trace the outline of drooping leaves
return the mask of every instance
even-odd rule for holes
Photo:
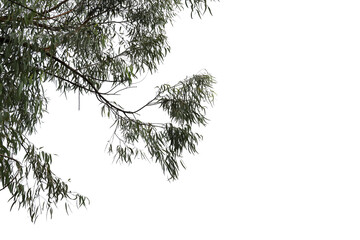
[[[206,125],[206,104],[213,105],[214,95],[212,88],[214,82],[213,77],[207,73],[196,75],[172,86],[166,84],[159,87],[154,98],[135,111],[126,110],[119,102],[113,101],[111,97],[126,89],[133,87],[133,80],[140,74],[147,71],[154,72],[170,50],[167,40],[165,28],[182,9],[188,8],[200,17],[207,11],[211,13],[207,0],[54,0],[47,1],[30,0],[0,0],[0,172],[1,190],[7,189],[11,195],[11,207],[26,208],[33,222],[44,210],[52,216],[54,207],[61,201],[65,201],[65,211],[69,213],[71,201],[76,201],[78,207],[88,205],[88,198],[69,190],[68,184],[55,175],[51,169],[52,155],[35,146],[27,137],[35,132],[46,109],[48,101],[43,88],[44,82],[52,82],[61,93],[65,94],[70,91],[94,95],[102,106],[102,114],[114,119],[114,134],[108,143],[108,152],[114,154],[116,160],[131,163],[136,157],[153,159],[172,180],[177,178],[180,165],[184,166],[182,159],[183,152],[196,153],[196,147],[202,136],[194,131],[194,125]],[[138,115],[141,110],[155,105],[169,114],[169,120],[161,123],[150,123],[139,120]]]

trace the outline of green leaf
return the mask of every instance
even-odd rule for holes
[[[23,82],[20,82],[20,84],[18,88],[18,94],[19,96],[22,92],[24,86]]]

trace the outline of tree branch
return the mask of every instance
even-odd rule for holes
[[[56,31],[60,31],[65,29],[67,28],[61,27],[55,27],[49,26],[45,24],[39,23],[35,21],[34,20],[31,24],[35,26],[43,28],[47,30]],[[15,21],[23,22],[25,20],[22,18],[12,18],[8,16],[1,16],[0,18],[0,22]],[[44,20],[42,19],[32,19],[35,20]],[[69,28],[69,26],[66,27]]]
[[[48,18],[44,13],[35,11],[35,10],[20,3],[16,1],[12,0],[7,0],[9,1],[28,10],[32,12],[37,14],[38,15],[43,17],[45,19],[37,19],[40,20],[53,19],[57,16],[50,18]],[[40,26],[45,28],[46,29],[55,31],[59,31],[62,29],[59,27],[52,27],[42,24],[37,24]],[[58,22],[56,19],[54,20]]]
[[[43,12],[42,13],[42,14],[46,14],[50,12],[55,10],[65,3],[69,1],[67,0],[65,0],[61,2],[52,8],[50,8],[50,9]]]
[[[13,3],[26,9],[39,15],[43,15],[43,14],[36,11],[20,3],[16,1],[11,0],[7,0]]]
[[[86,87],[79,84],[71,81],[63,77],[56,75],[53,73],[46,71],[43,72],[50,75],[51,75],[61,80],[73,85],[86,91],[93,93],[97,94],[96,93],[94,90],[87,88]],[[131,87],[126,87],[122,89],[117,90],[115,93],[110,93],[117,87],[115,87],[106,92],[98,92],[99,94],[104,95],[117,95],[115,94],[126,89],[130,88]],[[41,70],[40,68],[39,70]]]
[[[140,111],[145,108],[145,107],[153,105],[151,103],[155,100],[157,99],[160,94],[157,94],[155,97],[143,106],[136,110],[137,111],[131,112],[134,114]]]
[[[0,191],[3,191],[5,189],[15,180],[19,173],[19,171],[17,171],[16,175],[11,179],[12,180],[7,183],[8,184],[3,185],[3,188],[0,189]]]
[[[1,157],[4,157],[10,160],[17,162],[19,164],[21,164],[19,160],[18,162],[18,160],[6,155],[0,154]]]
[[[41,18],[35,18],[32,20],[47,20],[54,19],[61,16],[65,15],[73,11],[75,9],[71,9],[71,10],[65,12],[51,17]]]
[[[92,89],[89,89],[81,85],[72,82],[64,78],[55,75],[50,73],[50,74],[67,82],[83,89],[91,92],[95,94],[99,101],[105,104],[115,110],[121,112],[126,116],[128,115],[126,114],[135,114],[147,106],[148,106],[159,96],[157,95],[156,97],[140,108],[134,111],[127,111],[123,109],[119,106],[115,105],[103,96],[107,94],[105,94],[100,92],[99,91],[88,77],[72,67],[62,60],[50,53],[47,48],[45,49],[37,49],[31,45],[25,42],[25,43],[21,44],[25,47],[26,47],[30,48],[36,51],[44,51],[46,55],[62,65],[68,69],[76,75],[80,76],[90,87]],[[10,41],[11,40],[3,37],[0,37],[0,43],[2,42],[9,43]]]

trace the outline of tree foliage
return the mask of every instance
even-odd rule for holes
[[[85,196],[69,190],[67,183],[55,175],[51,169],[52,155],[35,146],[27,137],[35,133],[48,103],[43,86],[45,82],[55,83],[57,90],[65,94],[70,91],[94,95],[101,104],[101,114],[114,120],[114,133],[107,145],[109,153],[112,153],[117,161],[131,162],[138,157],[151,159],[159,163],[165,173],[172,179],[177,179],[183,151],[195,153],[198,142],[203,137],[192,129],[194,125],[207,125],[206,106],[214,102],[213,77],[206,72],[189,77],[173,86],[165,84],[158,87],[154,97],[140,108],[132,111],[125,109],[121,103],[111,100],[118,92],[132,87],[134,79],[145,71],[155,72],[158,65],[170,51],[164,27],[182,10],[187,8],[191,9],[191,15],[196,14],[200,17],[205,13],[210,11],[207,0],[27,0],[0,0],[0,177],[3,190],[7,189],[11,195],[11,207],[26,208],[33,222],[44,210],[52,215],[54,206],[63,201],[67,212],[71,202],[75,201],[78,207],[87,205],[89,201]],[[165,111],[169,117],[168,121],[161,123],[146,122],[139,119],[139,112],[146,107],[157,106]]]

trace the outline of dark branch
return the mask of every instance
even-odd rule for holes
[[[67,0],[65,0],[61,2],[52,8],[49,9],[43,12],[42,13],[42,14],[46,14],[50,12],[55,10],[65,3],[69,1]]]
[[[69,10],[65,12],[51,17],[41,18],[34,18],[34,20],[49,20],[54,19],[67,14],[73,11],[75,9],[70,9],[72,10]]]
[[[33,9],[26,6],[16,1],[11,0],[7,0],[9,1],[28,10],[37,14],[38,15],[44,16],[43,15],[43,14],[38,12]]]
[[[100,101],[115,110],[121,112],[127,116],[127,114],[135,114],[153,102],[158,96],[157,96],[145,105],[139,109],[135,111],[127,111],[112,103],[107,99],[98,90],[89,78],[72,67],[62,60],[53,55],[46,51],[46,55],[59,63],[68,69],[75,74],[79,76],[90,86],[93,91],[98,99]]]
[[[17,160],[9,156],[8,156],[1,154],[0,155],[2,157],[4,157],[8,159],[16,162],[20,164],[20,161]]]

